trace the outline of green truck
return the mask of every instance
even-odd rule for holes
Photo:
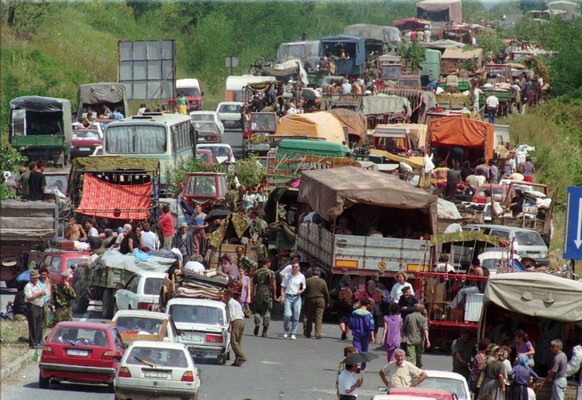
[[[11,146],[19,151],[30,160],[44,160],[59,165],[66,165],[69,155],[72,137],[72,117],[70,101],[66,99],[32,96],[23,96],[10,101],[10,110],[9,141]]]

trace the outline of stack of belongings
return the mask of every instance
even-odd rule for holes
[[[203,275],[187,270],[183,270],[183,282],[181,286],[176,289],[175,296],[180,297],[216,300],[220,300],[224,289],[228,285],[228,280],[226,277],[218,276],[211,276]],[[215,271],[207,271],[211,273]]]

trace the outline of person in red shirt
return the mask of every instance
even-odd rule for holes
[[[174,225],[174,221],[172,215],[171,215],[169,206],[166,204],[162,206],[162,212],[161,216],[159,220],[159,226],[162,232],[163,240],[163,248],[167,249],[171,249],[171,246],[173,239],[175,231]]]

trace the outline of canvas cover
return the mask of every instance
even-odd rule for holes
[[[335,36],[331,36],[325,37],[320,40],[319,51],[319,55],[321,56],[325,55],[324,50],[326,45],[334,45],[338,43],[346,43],[355,44],[356,53],[355,58],[355,65],[360,65],[364,64],[366,55],[365,48],[365,40],[359,36],[343,35],[339,35]]]
[[[425,211],[430,220],[432,231],[436,232],[438,211],[437,206],[437,197],[421,189],[415,188],[394,176],[354,167],[340,167],[327,169],[304,171],[301,176],[301,183],[299,188],[298,201],[307,204],[323,218],[328,221],[333,221],[346,209],[357,204],[365,204],[369,205],[402,209],[420,209]]]
[[[410,30],[425,29],[425,27],[430,26],[431,22],[427,20],[423,19],[415,18],[403,18],[401,19],[397,19],[392,22],[393,26],[401,30]]]
[[[363,37],[366,40],[371,40],[391,44],[395,46],[399,46],[401,41],[400,33],[398,29],[394,27],[383,26],[368,24],[353,24],[345,27],[343,33],[346,35]]]
[[[427,141],[425,147],[425,153],[432,147],[441,146],[455,146],[478,149],[483,148],[485,157],[490,160],[493,156],[494,142],[494,126],[491,124],[467,118],[457,117],[447,117],[445,118],[431,119],[428,124],[428,128]]]
[[[554,276],[545,273],[535,272],[517,272],[492,275],[489,279],[484,294],[484,303],[491,302],[509,311],[533,317],[537,317],[566,322],[582,322],[582,307],[580,307],[580,299],[582,299],[582,282]]]
[[[83,196],[79,206],[75,212],[87,215],[104,218],[117,219],[145,220],[149,218],[150,214],[150,201],[152,190],[152,182],[140,184],[123,185],[106,182],[97,178],[90,173],[85,173],[83,183]]]
[[[429,13],[439,13],[444,11],[448,11],[449,19],[450,21],[461,22],[463,21],[462,14],[462,9],[461,0],[425,0],[419,2],[416,4],[417,10],[417,14],[419,14],[423,11]]]
[[[289,115],[281,118],[275,134],[287,136],[304,136],[321,139],[331,142],[340,144],[346,140],[342,125],[332,114],[323,111],[314,113]]]
[[[461,42],[455,41],[448,39],[443,39],[435,41],[427,43],[426,43],[425,47],[429,48],[438,49],[459,48],[461,48],[465,46],[465,44]]]
[[[159,160],[153,159],[131,158],[127,158],[112,156],[108,156],[106,157],[78,157],[74,159],[71,167],[71,171],[69,175],[72,179],[75,171],[104,171],[127,170],[142,170],[146,172],[152,172],[159,171]]]
[[[481,62],[483,57],[483,49],[476,49],[466,50],[462,48],[447,48],[442,55],[441,60],[451,59],[452,60],[467,60],[475,58]]]
[[[367,120],[364,114],[347,109],[337,108],[326,111],[335,117],[342,125],[342,126],[346,128],[349,135],[354,135],[359,138],[358,145],[361,146],[365,142],[367,135]]]
[[[120,83],[95,83],[93,84],[84,84],[79,86],[78,95],[79,104],[88,104],[111,103],[122,103],[125,98],[125,94],[126,90],[124,85]]]
[[[35,242],[55,237],[56,236],[57,206],[54,200],[48,201],[23,201],[12,199],[0,200],[0,239],[3,241],[30,241]]]
[[[392,95],[380,94],[370,96],[363,96],[361,102],[361,110],[365,115],[375,114],[398,113],[402,113],[406,112],[405,107],[409,106],[408,100],[404,97]]]
[[[22,96],[14,99],[10,101],[10,110],[27,110],[37,112],[61,112],[65,103],[70,104],[69,100],[65,99],[36,96]]]
[[[318,57],[319,45],[319,40],[315,40],[313,41],[305,41],[282,43],[280,45],[277,54],[277,60],[280,62],[286,61],[289,59],[298,59],[304,61],[309,58]]]

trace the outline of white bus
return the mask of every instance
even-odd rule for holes
[[[103,143],[103,155],[111,155],[135,158],[152,158],[160,160],[160,195],[169,195],[167,175],[170,171],[174,171],[181,161],[195,157],[196,143],[194,127],[190,115],[175,114],[147,113],[142,116],[132,116],[121,121],[110,123],[106,128]]]

